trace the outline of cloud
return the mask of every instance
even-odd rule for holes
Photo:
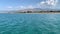
[[[19,6],[20,9],[25,9],[27,7],[23,6]]]
[[[2,9],[7,10],[13,10],[14,7],[12,6],[6,6]]]
[[[18,6],[15,8],[20,9],[31,9],[35,8],[31,5],[27,5],[29,6]]]
[[[39,5],[42,9],[42,7],[47,8],[51,8],[56,6],[58,2],[58,0],[47,0],[45,1],[40,1],[42,2],[38,3],[38,7]]]
[[[26,6],[20,5],[22,6],[18,6],[12,7],[14,6],[9,6],[5,7],[5,10],[16,10],[27,9],[33,9],[35,7],[31,5]]]
[[[30,5],[25,8],[28,8],[32,9],[35,8],[31,5]]]
[[[8,9],[12,9],[14,7],[10,6],[7,6]]]
[[[45,2],[49,5],[55,6],[57,4],[57,0],[49,0]]]

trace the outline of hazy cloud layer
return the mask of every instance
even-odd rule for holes
[[[47,1],[41,0],[42,1],[38,2],[34,5],[30,5],[24,6],[25,5],[13,6],[8,6],[7,5],[6,10],[17,10],[24,9],[28,9],[39,8],[55,8],[57,6],[58,0],[45,0]]]

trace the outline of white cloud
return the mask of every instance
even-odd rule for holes
[[[10,9],[14,8],[11,6],[6,7],[9,9]]]
[[[28,8],[32,9],[35,8],[31,5],[30,5],[25,8]]]
[[[50,8],[55,7],[57,5],[58,1],[59,0],[45,0],[47,1],[42,1],[39,3],[37,4],[41,7],[43,7],[48,8],[46,7]]]
[[[29,6],[19,6],[15,8],[22,9],[31,9],[35,8],[31,5],[27,5]]]
[[[27,7],[23,6],[18,7],[21,9],[25,9]]]
[[[40,3],[40,4],[44,4],[47,3],[43,1],[41,2]]]
[[[5,6],[4,10],[13,10],[13,7],[11,6]]]
[[[45,2],[49,5],[55,6],[57,4],[57,0],[48,0]]]
[[[22,6],[14,6],[16,7],[11,6],[7,6],[6,5],[5,10],[16,10],[27,9],[31,9],[35,8],[31,5],[25,6],[20,5]]]

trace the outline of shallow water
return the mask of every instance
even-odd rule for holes
[[[60,34],[60,14],[0,14],[0,34]]]

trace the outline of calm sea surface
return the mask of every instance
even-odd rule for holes
[[[0,34],[60,34],[60,14],[0,14]]]

